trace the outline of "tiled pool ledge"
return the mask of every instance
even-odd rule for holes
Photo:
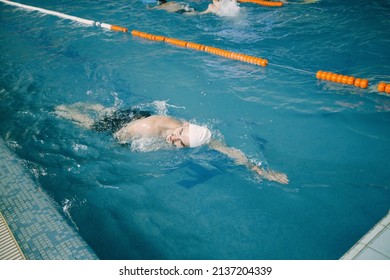
[[[380,221],[361,239],[344,255],[340,258],[343,260],[390,260],[390,210],[389,213]]]
[[[31,177],[31,175],[21,163],[19,158],[12,153],[5,144],[3,139],[0,137],[0,211],[3,215],[18,244],[26,259],[41,260],[89,260],[98,259],[95,253],[68,222],[59,210],[45,193],[39,190]]]

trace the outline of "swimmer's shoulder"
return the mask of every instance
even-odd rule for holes
[[[144,119],[145,121],[154,123],[154,124],[162,126],[168,126],[172,125],[175,126],[180,125],[183,123],[178,120],[172,117],[167,116],[163,115],[153,115],[146,118]]]
[[[145,118],[139,119],[138,119],[130,123],[129,126],[133,126],[137,125],[146,124],[152,126],[168,127],[173,126],[177,126],[182,124],[183,123],[174,118],[168,116],[162,115],[153,115]]]

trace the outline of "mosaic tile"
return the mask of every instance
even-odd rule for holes
[[[37,187],[29,172],[5,145],[4,141],[0,137],[0,209],[7,221],[14,235],[27,259],[56,259],[60,260],[85,259],[98,259],[92,250],[72,227],[68,223],[49,198],[41,191]]]

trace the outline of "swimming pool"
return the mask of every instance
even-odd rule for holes
[[[390,97],[376,92],[375,85],[381,81],[390,82],[390,24],[388,17],[390,6],[388,1],[356,1],[349,3],[332,0],[309,5],[287,5],[281,8],[269,8],[245,3],[236,17],[206,15],[194,17],[147,10],[143,1],[40,1],[26,0],[22,3],[95,20],[265,58],[271,63],[265,68],[208,54],[133,37],[129,34],[109,32],[33,12],[28,12],[0,3],[0,112],[1,116],[0,135],[31,171],[36,181],[56,202],[81,235],[102,259],[338,259],[390,209],[389,171],[390,137]],[[128,105],[207,125],[230,146],[241,149],[254,161],[288,174],[291,183],[286,186],[262,180],[222,155],[207,148],[144,152],[119,145],[107,134],[84,130],[53,114],[54,106],[76,102]],[[368,90],[317,80],[314,75],[318,69],[370,79]],[[189,2],[199,10],[207,8],[207,1]]]

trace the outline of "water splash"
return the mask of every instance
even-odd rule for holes
[[[142,110],[150,110],[155,112],[156,113],[154,114],[167,116],[168,115],[169,108],[182,109],[186,109],[184,108],[186,107],[173,105],[168,103],[169,100],[157,100],[150,103],[143,103],[133,107]]]
[[[130,147],[133,152],[151,152],[160,150],[164,150],[173,149],[172,145],[171,145],[165,141],[165,139],[164,139],[152,137],[148,138],[144,138],[132,139]]]
[[[158,115],[167,115],[168,110],[169,106],[168,101],[170,100],[166,100],[164,101],[156,101],[152,102],[153,105],[156,109]]]
[[[61,203],[63,213],[68,217],[71,222],[75,227],[77,230],[79,229],[77,225],[73,219],[72,220],[71,211],[72,208],[81,206],[87,202],[86,199],[81,200],[77,199],[79,198],[73,197],[69,199],[68,198],[64,198],[64,199]]]
[[[236,0],[220,0],[220,8],[217,13],[218,16],[225,17],[234,17],[238,15],[240,11],[240,7]]]

